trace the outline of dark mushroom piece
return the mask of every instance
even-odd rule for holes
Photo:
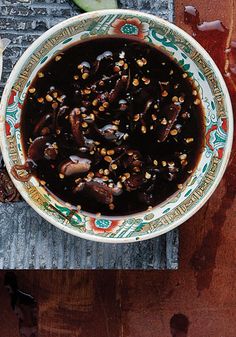
[[[140,115],[141,129],[142,133],[146,133],[147,128],[145,119],[147,114],[150,109],[152,105],[154,100],[152,99],[148,99],[145,104],[144,106],[144,110],[143,111]]]
[[[58,153],[58,149],[56,143],[52,143],[54,144],[47,144],[47,146],[44,151],[44,158],[48,160],[55,160],[57,157]]]
[[[109,94],[109,102],[112,103],[120,96],[122,92],[128,88],[129,84],[129,76],[127,75],[122,75],[116,82],[114,89],[113,88]]]
[[[38,122],[35,126],[33,132],[34,135],[38,135],[45,126],[47,123],[51,118],[52,117],[50,113],[47,114],[42,116]]]
[[[29,147],[27,157],[25,164],[21,165],[14,165],[11,170],[11,173],[15,179],[20,181],[25,182],[29,180],[32,174],[33,169],[37,166],[36,162],[44,157],[44,152],[47,144],[49,140],[49,138],[45,136],[40,136],[42,137],[37,137]],[[21,170],[25,170],[27,173],[24,175],[19,175],[18,171],[23,171]]]
[[[127,191],[129,192],[134,191],[140,188],[141,186],[145,181],[144,174],[142,173],[138,174],[132,174],[129,178],[125,180],[124,185]]]
[[[93,181],[85,182],[79,182],[79,184],[74,188],[73,192],[75,193],[83,191],[89,196],[93,198],[97,201],[103,204],[111,204],[113,201],[113,192],[112,188],[109,187],[99,179],[95,180],[95,178]]]
[[[60,107],[58,111],[57,109],[57,113],[55,115],[55,130],[57,130],[59,126],[58,123],[59,125],[59,118],[66,114],[68,112],[69,108],[70,107],[63,105],[65,106]]]
[[[99,202],[103,204],[109,204],[113,203],[113,193],[111,187],[110,189],[107,185],[94,181],[90,181],[92,182],[86,182],[86,192],[92,197],[93,197]]]
[[[168,136],[172,127],[177,119],[179,114],[181,110],[181,106],[180,103],[170,103],[172,104],[167,104],[162,107],[161,110],[163,116],[163,120],[157,125],[156,134],[157,132],[157,140],[161,142],[164,142]]]
[[[118,103],[119,105],[119,111],[124,112],[122,111],[126,111],[128,106],[127,107],[128,103],[127,100],[123,99],[120,99]]]
[[[59,168],[59,172],[65,176],[69,176],[76,175],[82,173],[88,172],[90,170],[91,164],[91,160],[84,158],[79,157],[74,155],[72,155],[69,159],[62,163]]]
[[[129,150],[125,152],[128,154],[127,158],[123,161],[123,165],[125,169],[133,169],[135,167],[141,168],[143,164],[142,156],[139,151],[130,149]]]
[[[97,132],[104,138],[109,141],[115,141],[117,143],[123,138],[124,134],[124,133],[119,131],[117,126],[115,125],[110,124],[106,125],[102,128],[101,129],[97,129]]]
[[[96,146],[96,145],[93,139],[91,139],[84,137],[85,141],[85,146],[88,152],[89,151],[93,151]]]
[[[44,151],[47,146],[47,143],[49,143],[49,137],[43,136],[39,137],[38,137],[35,139],[34,140],[29,147],[28,152],[28,159],[32,160],[32,161],[36,162],[44,157]]]
[[[145,104],[144,107],[143,111],[140,115],[141,118],[144,117],[151,107],[154,101],[154,99],[148,99]]]
[[[75,187],[73,191],[74,193],[78,193],[83,191],[89,196],[93,198],[99,202],[103,204],[109,204],[113,203],[113,197],[122,194],[122,189],[115,185],[114,187],[110,187],[105,184],[100,178],[95,178],[91,181],[86,181],[82,180],[78,182],[77,186]]]
[[[80,109],[78,108],[74,108],[71,112],[69,116],[69,121],[71,125],[71,127],[72,133],[76,142],[80,147],[83,146],[84,146],[85,142],[81,129],[80,116],[79,117],[80,111]]]
[[[104,61],[113,60],[113,53],[110,51],[105,51],[105,52],[97,56],[96,61],[95,60],[93,72],[95,75],[98,71],[100,67]]]

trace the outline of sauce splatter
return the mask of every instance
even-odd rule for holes
[[[191,25],[193,37],[207,50],[220,69],[224,77],[231,96],[231,101],[234,109],[236,109],[236,41],[231,40],[231,32],[219,19],[207,22],[201,22],[199,11],[193,6],[185,6],[184,13],[184,20],[186,24]],[[218,247],[221,242],[221,232],[225,222],[227,210],[231,208],[234,202],[236,191],[236,177],[235,173],[236,167],[236,163],[235,156],[232,156],[229,166],[224,177],[226,189],[224,194],[221,199],[221,203],[212,218],[213,227],[206,234],[201,244],[196,250],[193,255],[190,262],[192,267],[195,272],[195,276],[197,281],[197,289],[199,292],[210,287],[211,282],[213,275],[213,271],[215,267],[215,261]],[[235,143],[234,141],[233,150],[235,147]]]
[[[201,22],[200,15],[199,11],[193,6],[185,6],[184,13],[184,19],[185,23],[190,25],[193,31],[193,35],[199,43],[203,45],[205,49],[209,52],[212,57],[217,63],[221,71],[224,72],[225,58],[225,51],[227,44],[228,33],[229,31],[220,20],[208,21]]]

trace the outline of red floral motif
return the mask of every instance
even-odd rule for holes
[[[214,149],[211,143],[210,142],[211,133],[217,129],[217,125],[212,125],[212,126],[208,131],[206,135],[206,142],[209,148],[213,151],[214,151]]]
[[[222,159],[224,151],[224,150],[225,149],[222,148],[218,149],[218,158],[221,159]]]
[[[116,227],[120,224],[120,221],[118,220],[111,220],[91,218],[87,224],[87,229],[91,230],[96,233],[102,233],[113,232]],[[104,226],[103,227],[102,222],[104,222]]]
[[[6,121],[5,124],[6,135],[9,136],[11,135],[10,128],[10,126]]]
[[[227,124],[227,119],[225,118],[220,119],[222,120],[222,124],[221,127],[226,133],[227,131],[227,127],[228,129]]]
[[[213,124],[209,130],[207,131],[206,138],[206,143],[210,150],[217,153],[217,157],[220,159],[222,159],[224,151],[225,137],[225,136],[227,133],[227,127],[228,129],[227,123],[227,119],[225,118],[221,118],[221,124],[219,125]]]
[[[16,95],[16,91],[14,89],[13,91],[12,89],[11,94],[8,101],[8,105],[12,105],[14,103],[14,99]]]
[[[116,34],[120,35],[121,34],[133,36],[143,39],[148,35],[149,25],[146,23],[142,22],[137,18],[130,18],[126,19],[117,19],[114,21],[109,29],[108,33],[111,34]]]

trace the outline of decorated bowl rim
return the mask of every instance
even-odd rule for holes
[[[82,233],[73,228],[68,227],[63,224],[59,223],[38,207],[34,203],[25,191],[21,188],[21,183],[13,179],[14,184],[20,192],[22,196],[26,201],[39,215],[58,228],[75,236],[94,241],[109,243],[124,243],[140,241],[150,239],[161,235],[177,227],[191,217],[203,206],[213,193],[218,185],[222,178],[228,163],[231,151],[233,139],[233,113],[232,106],[228,89],[221,73],[214,61],[205,49],[191,36],[183,30],[174,24],[157,16],[139,11],[126,9],[109,9],[107,10],[101,10],[93,12],[85,13],[66,19],[50,28],[34,41],[27,49],[20,58],[14,67],[6,83],[2,96],[0,106],[0,144],[3,156],[8,172],[10,173],[11,166],[8,160],[8,152],[6,149],[6,136],[4,131],[5,113],[7,105],[7,101],[12,85],[17,77],[17,75],[27,59],[32,55],[36,48],[54,33],[71,23],[107,15],[123,14],[141,18],[145,18],[163,25],[178,33],[194,47],[205,59],[209,61],[214,72],[219,82],[224,93],[225,104],[227,107],[228,128],[227,133],[228,138],[226,144],[223,158],[218,172],[212,185],[196,206],[178,219],[167,225],[151,233],[139,236],[128,237],[116,238],[105,237],[93,234]],[[112,216],[102,216],[103,219],[124,219],[131,218],[144,212],[140,212],[124,216],[110,217]],[[156,205],[153,209],[160,206]],[[150,213],[147,210],[146,214]]]

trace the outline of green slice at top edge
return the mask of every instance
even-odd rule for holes
[[[116,0],[73,0],[76,5],[77,5],[86,12],[99,10],[104,9],[114,9],[118,8]]]

